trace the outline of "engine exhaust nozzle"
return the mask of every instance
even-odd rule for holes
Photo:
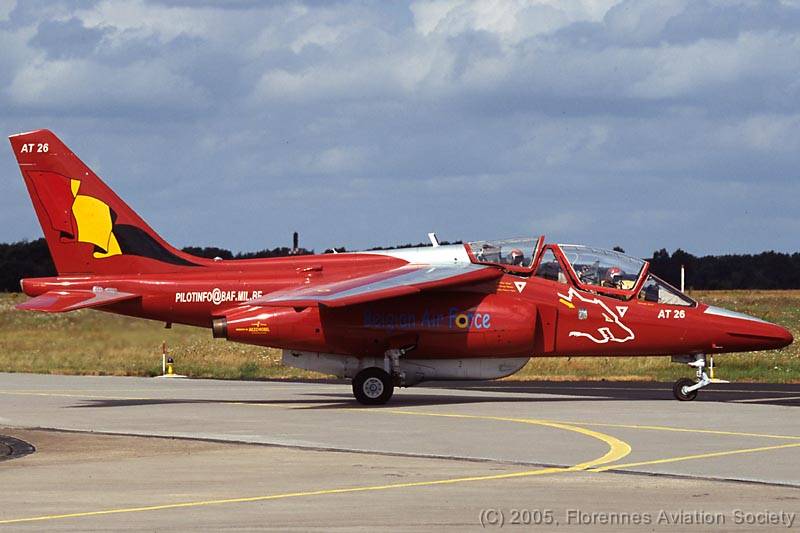
[[[212,319],[212,332],[213,338],[228,338],[228,326],[226,317]]]

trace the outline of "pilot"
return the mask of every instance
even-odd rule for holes
[[[511,265],[519,266],[523,264],[524,259],[524,255],[522,251],[518,249],[512,249],[509,255]]]
[[[606,270],[603,281],[603,286],[618,288],[621,288],[620,283],[623,272],[619,267],[611,267]]]

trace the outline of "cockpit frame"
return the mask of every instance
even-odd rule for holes
[[[521,245],[525,243],[530,243],[534,239],[508,239],[489,241],[472,241],[464,244],[465,249],[472,263],[489,265],[501,267],[506,272],[519,275],[528,276],[534,272],[544,248],[544,235],[540,235],[536,240],[532,250],[530,250],[531,256],[530,261],[521,265],[517,265],[499,261],[486,260],[475,253],[473,249],[478,245],[488,245],[492,246],[499,244],[496,248],[498,251],[504,246]]]
[[[551,252],[560,266],[562,280],[559,282],[569,284],[582,291],[602,294],[623,300],[630,300],[642,295],[645,286],[651,278],[655,284],[668,293],[674,293],[674,302],[659,302],[669,304],[687,306],[696,306],[696,302],[662,280],[650,274],[650,262],[615,251],[581,245],[549,243],[545,244],[543,235],[535,239],[507,239],[487,241],[471,241],[464,244],[465,249],[472,263],[488,265],[502,268],[507,273],[520,276],[530,276],[537,273],[547,252]],[[531,251],[530,261],[525,260],[523,248]],[[576,269],[576,265],[581,267],[580,274]],[[514,261],[515,256],[521,263]]]
[[[545,248],[551,249],[558,258],[562,265],[562,268],[565,268],[571,283],[578,289],[589,292],[598,292],[618,297],[627,300],[634,298],[641,290],[647,278],[650,265],[648,261],[642,261],[643,264],[639,272],[635,283],[628,289],[621,289],[587,283],[583,282],[564,252],[560,244],[548,244]]]

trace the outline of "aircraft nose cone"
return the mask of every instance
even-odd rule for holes
[[[782,348],[787,346],[793,343],[794,339],[792,333],[784,327],[773,324],[774,334],[776,339],[779,343],[778,348]]]
[[[742,351],[777,349],[790,345],[794,339],[792,333],[782,326],[747,315],[719,308],[710,307],[706,310],[706,314],[715,315],[720,332],[726,337],[727,347],[732,348],[734,347]]]
[[[743,351],[779,349],[790,345],[793,341],[793,335],[788,330],[781,326],[775,324],[764,322],[757,322],[759,323],[744,325],[730,325],[726,328],[726,332],[729,339],[728,344],[740,346]]]
[[[731,334],[751,337],[757,339],[763,339],[766,349],[776,349],[785,347],[793,342],[793,335],[786,329],[776,324],[768,323],[760,323],[756,328],[749,328],[744,332]]]

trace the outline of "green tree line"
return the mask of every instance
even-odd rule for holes
[[[675,286],[679,286],[681,264],[685,269],[685,286],[694,289],[800,289],[800,253],[791,254],[768,251],[757,254],[748,254],[695,256],[680,249],[671,254],[665,249],[657,250],[649,260],[651,264],[650,271]],[[0,291],[15,292],[20,290],[19,281],[23,278],[55,276],[56,272],[44,238],[32,241],[21,241],[13,243],[0,244]],[[247,259],[292,256],[293,250],[287,247],[279,247],[252,252],[233,253],[227,249],[215,247],[186,247],[182,250],[198,257],[230,259]],[[377,247],[371,249],[380,250],[429,245],[428,242],[387,247]],[[296,255],[307,255],[315,252],[301,248],[293,253]],[[336,247],[336,252],[345,252],[345,247]],[[326,253],[334,251],[329,248]]]
[[[690,289],[707,290],[756,289],[800,289],[800,253],[783,253],[767,251],[756,254],[735,254],[698,257],[679,249],[671,254],[664,249],[655,252],[649,259],[651,272],[677,287],[680,283],[680,274],[681,264],[685,269],[685,286]]]

